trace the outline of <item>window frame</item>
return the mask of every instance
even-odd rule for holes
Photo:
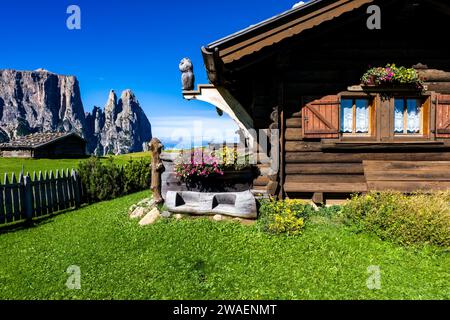
[[[405,95],[405,96],[398,95],[392,97],[393,111],[392,113],[394,118],[393,120],[394,124],[393,133],[394,137],[423,137],[429,135],[425,131],[426,126],[425,125],[426,119],[425,115],[427,110],[425,104],[427,103],[425,97],[421,97]],[[419,113],[420,123],[420,128],[419,132],[409,133],[408,130],[408,100],[413,100],[420,101],[419,109],[420,115]],[[395,131],[395,100],[400,100],[398,99],[402,99],[404,103],[403,117],[403,132],[401,133]]]
[[[339,120],[340,140],[353,140],[368,139],[370,140],[376,138],[377,128],[377,119],[376,114],[377,110],[376,105],[376,96],[372,95],[365,94],[343,93],[339,95],[340,102],[339,109]],[[360,133],[356,132],[356,100],[368,100],[369,116],[369,128],[368,132],[364,133]],[[342,101],[346,99],[352,100],[353,106],[352,104],[353,122],[352,129],[352,133],[343,132],[343,114]]]
[[[338,93],[340,103],[339,106],[339,138],[335,139],[325,139],[325,142],[334,140],[343,143],[387,143],[403,143],[401,142],[412,143],[417,142],[419,143],[436,141],[436,137],[433,130],[434,127],[432,121],[435,121],[433,112],[434,108],[433,96],[433,92],[420,92],[384,90],[363,91],[357,90],[354,91],[349,88],[349,90]],[[342,99],[369,99],[370,116],[369,133],[344,133],[342,126]],[[417,134],[395,134],[395,98],[418,99],[422,101],[421,108],[421,131]]]

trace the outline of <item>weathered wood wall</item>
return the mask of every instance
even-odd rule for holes
[[[270,114],[276,105],[282,115],[280,126],[282,132],[280,152],[281,166],[279,181],[287,194],[342,193],[362,192],[367,191],[367,183],[364,173],[363,161],[370,160],[399,161],[450,161],[449,144],[435,146],[403,147],[400,151],[390,144],[343,150],[325,150],[321,139],[306,140],[302,133],[302,108],[311,98],[335,95],[360,82],[360,78],[369,66],[383,66],[389,63],[411,67],[420,63],[435,71],[420,71],[430,75],[426,83],[428,91],[446,94],[450,93],[450,80],[445,72],[450,72],[450,41],[444,41],[441,30],[448,30],[449,12],[438,8],[430,2],[421,1],[418,7],[407,1],[376,2],[383,10],[382,30],[369,30],[366,26],[367,16],[365,7],[354,11],[305,32],[300,35],[263,50],[257,54],[242,59],[225,67],[235,72],[229,74],[230,85],[255,120],[256,129],[267,128],[271,125]],[[257,183],[269,182],[268,178],[260,178]],[[442,134],[438,141],[447,141]],[[252,96],[252,103],[245,103]],[[414,187],[413,181],[409,181],[410,186]]]

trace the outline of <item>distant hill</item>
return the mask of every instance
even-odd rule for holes
[[[38,132],[76,132],[83,136],[88,142],[88,151],[99,155],[114,154],[123,154],[142,151],[147,143],[152,137],[151,126],[149,121],[131,90],[124,91],[119,101],[112,90],[104,110],[96,107],[91,113],[85,113],[81,97],[79,85],[77,78],[73,76],[58,75],[45,70],[40,69],[32,71],[0,70],[0,142],[8,141],[12,138]]]

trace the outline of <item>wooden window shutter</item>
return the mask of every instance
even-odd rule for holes
[[[304,138],[319,139],[331,139],[339,137],[339,122],[340,98],[336,95],[330,95],[313,101],[306,104],[302,109],[303,133]]]
[[[442,138],[450,138],[450,95],[443,95],[441,94],[437,96],[436,120],[436,136]]]

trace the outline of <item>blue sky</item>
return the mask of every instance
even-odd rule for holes
[[[134,91],[153,126],[155,136],[166,136],[173,126],[189,126],[195,120],[204,120],[207,127],[235,128],[231,120],[219,118],[213,107],[205,103],[184,101],[181,96],[180,74],[178,68],[179,61],[186,56],[194,61],[197,83],[207,83],[200,50],[201,46],[289,9],[295,4],[296,0],[237,0],[219,1],[203,0],[187,1],[173,0],[169,1],[119,0],[100,1],[74,0],[44,0],[36,1],[3,1],[0,9],[0,69],[32,70],[42,68],[61,74],[75,75],[79,78],[85,111],[90,111],[94,105],[103,106],[107,100],[109,89],[115,89],[117,93],[129,88]],[[67,10],[68,5],[78,5],[81,9],[81,30],[70,30],[66,28]]]

